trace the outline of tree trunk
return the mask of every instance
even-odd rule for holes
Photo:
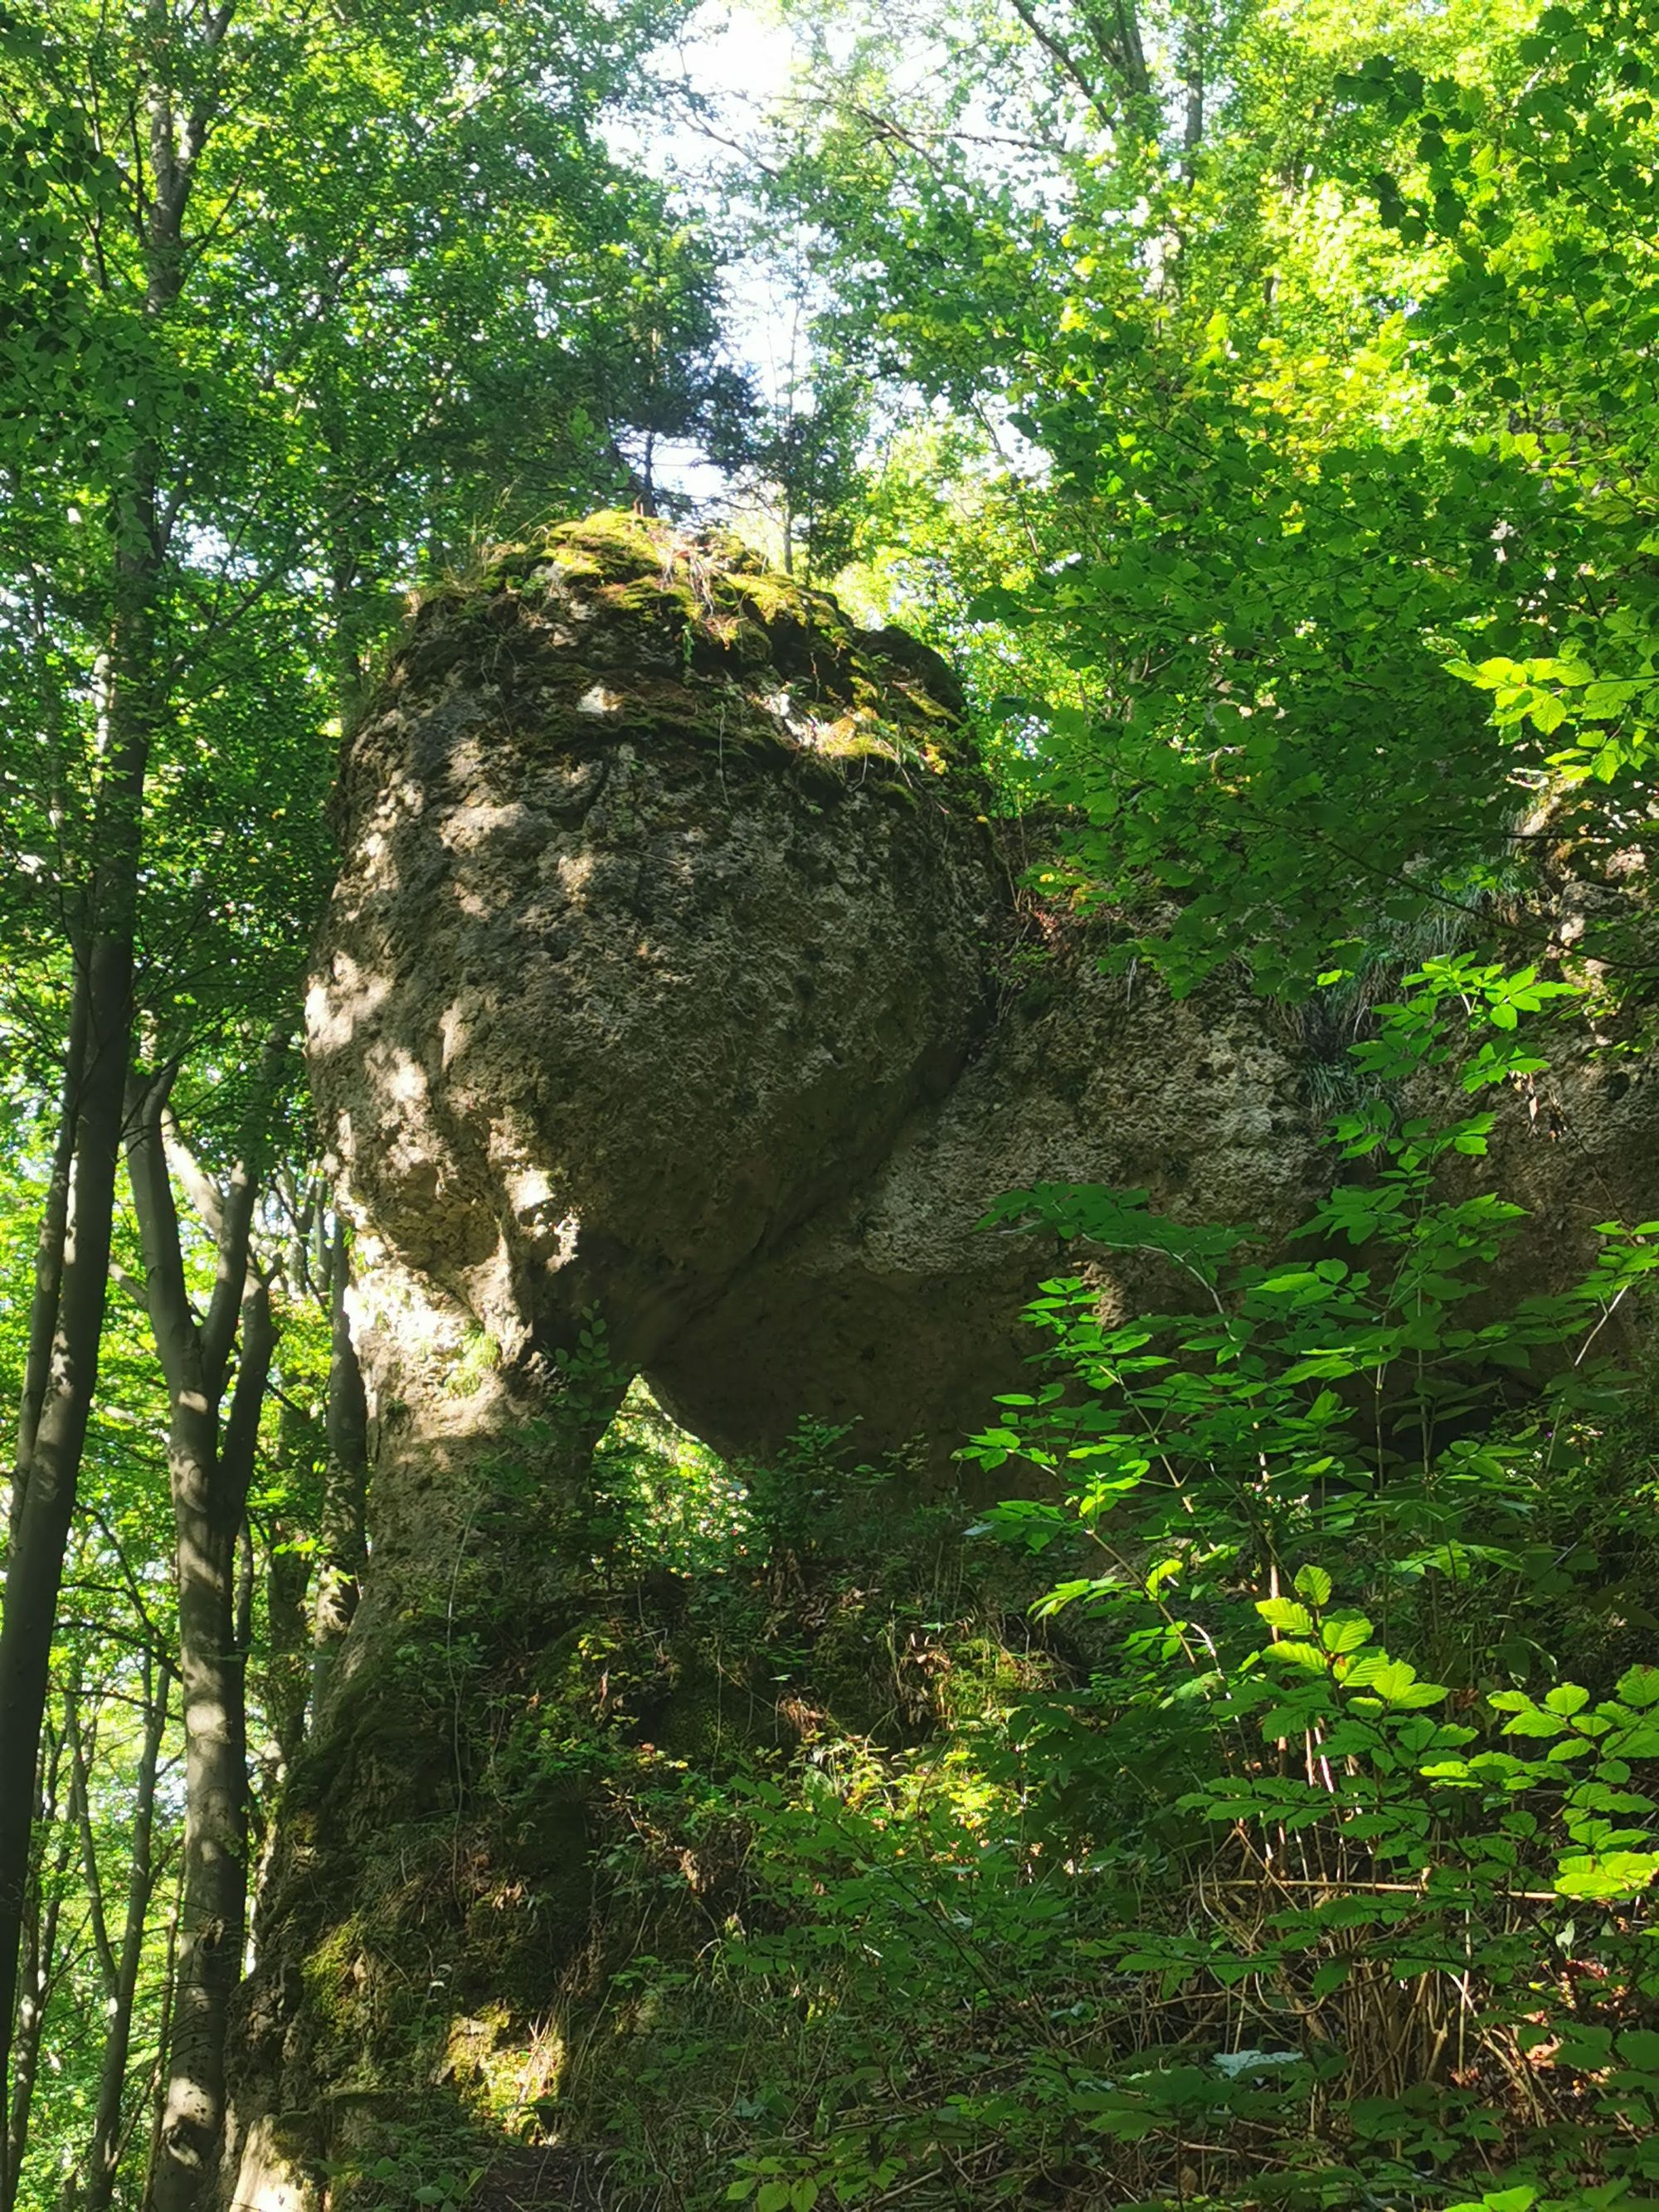
[[[185,1736],[185,1818],[182,1887],[167,2089],[152,2189],[156,2212],[193,2212],[212,2183],[223,2121],[225,2034],[230,1999],[241,1977],[247,1888],[246,1656],[236,1640],[237,1553],[275,1335],[268,1288],[249,1260],[257,1179],[248,1159],[261,1139],[286,1040],[272,1036],[245,1133],[244,1158],[216,1200],[218,1267],[206,1316],[198,1322],[189,1297],[162,1129],[170,1078],[160,1079],[135,1103],[128,1143],[129,1173],[144,1255],[147,1299],[170,1403],[168,1461],[175,1525],[179,1664]],[[222,1436],[221,1413],[240,1325],[240,1364]]]
[[[252,1528],[245,1512],[236,1532],[234,1551],[234,1579],[232,1646],[246,1656],[252,1650],[256,1569]]]
[[[24,1378],[19,1409],[18,1437],[10,1510],[12,1528],[15,1531],[51,1373],[52,1351],[58,1328],[65,1256],[79,1097],[86,1048],[88,1000],[83,964],[76,960],[72,990],[57,1138],[38,1236]]]
[[[145,1674],[146,1716],[131,1813],[131,1857],[121,1948],[108,2004],[106,2033],[100,2064],[99,2092],[79,2212],[109,2212],[124,2138],[122,2112],[130,2053],[133,2010],[155,1875],[153,1856],[154,1806],[161,1747],[166,1728],[170,1679],[148,1656]]]
[[[131,1016],[132,923],[137,883],[137,814],[126,802],[142,790],[149,723],[127,718],[115,744],[122,804],[103,814],[110,830],[103,927],[92,940],[87,969],[87,1049],[75,1115],[75,1139],[58,1312],[50,1366],[12,1533],[0,1643],[0,2079],[6,2075],[17,1988],[18,1947],[28,1867],[30,1814],[58,1601],[95,1382],[107,1285],[115,1177],[122,1129]]]
[[[176,1887],[167,1920],[166,1952],[157,2034],[157,2057],[149,2092],[151,2119],[141,2202],[142,2212],[154,2212],[155,2179],[160,2160],[161,2133],[166,2111],[165,2063],[171,2043],[176,1980],[179,1899]]]
[[[361,1366],[352,1337],[347,1304],[350,1264],[344,1224],[337,1221],[329,1251],[328,1287],[331,1325],[331,1357],[326,1418],[328,1445],[314,1615],[312,1703],[313,1712],[325,1699],[330,1671],[358,1606],[365,1553],[365,1507],[368,1466],[367,1400]]]
[[[1186,77],[1182,173],[1185,180],[1189,183],[1195,178],[1197,157],[1204,137],[1205,119],[1206,83],[1201,59],[1194,58],[1191,63]]]
[[[279,1775],[271,1778],[273,1783],[292,1772],[304,1739],[310,1672],[311,1610],[307,1604],[311,1563],[305,1552],[291,1540],[285,1523],[273,1518],[267,1526],[264,1580],[267,1632],[263,1697],[266,1721],[276,1747]],[[279,1448],[284,1469],[291,1469],[306,1454],[299,1437],[305,1425],[283,1407],[279,1416]]]
[[[159,2212],[192,2212],[211,2174],[222,2117],[224,2027],[230,1996],[240,1977],[246,1905],[246,1732],[241,1654],[234,1647],[233,1625],[234,1551],[238,1519],[230,1519],[218,1477],[216,1441],[187,1408],[179,1419],[177,1407],[169,1454],[177,1535],[179,1659],[185,1726],[185,1818],[182,1892],[167,2102],[154,2194]]]
[[[89,1769],[96,1742],[89,1747],[82,1732],[78,1696],[72,1691],[65,1698],[65,1732],[70,1759],[70,1812],[81,1844],[82,1886],[85,1896],[88,1923],[106,2000],[112,1994],[116,1976],[116,1963],[108,1936],[104,1909],[102,1882],[91,1817]]]
[[[0,2180],[0,2212],[13,2212],[26,2145],[54,1965],[64,1881],[74,1849],[74,1825],[63,1823],[50,1884],[45,1879],[45,1846],[50,1824],[58,1812],[58,1783],[64,1737],[49,1731],[33,1800],[36,1834],[23,1918],[21,1987],[9,2094],[4,2109],[4,2172]]]
[[[1120,93],[1123,107],[1141,112],[1143,120],[1152,120],[1146,113],[1152,102],[1152,90],[1135,0],[1088,0],[1078,10],[1094,55]],[[1028,22],[1031,20],[1024,7],[1018,11]]]

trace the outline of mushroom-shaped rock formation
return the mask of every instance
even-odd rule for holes
[[[1287,1228],[1304,1214],[1321,1171],[1291,1036],[1237,989],[1188,1006],[1102,975],[1085,951],[1034,952],[964,741],[960,692],[942,661],[900,632],[855,630],[830,599],[770,574],[731,539],[690,542],[635,516],[602,516],[497,554],[476,582],[427,597],[348,749],[338,800],[345,854],[310,1001],[310,1060],[318,1102],[370,1242],[361,1300],[372,1384],[406,1404],[415,1344],[449,1342],[428,1314],[424,1339],[406,1322],[412,1299],[482,1334],[503,1371],[530,1381],[597,1310],[618,1366],[647,1372],[682,1422],[729,1452],[775,1446],[803,1411],[854,1423],[872,1452],[923,1434],[943,1456],[1018,1364],[1018,1310],[1041,1258],[1028,1241],[980,1237],[975,1225],[1002,1189],[1033,1179],[1130,1182],[1199,1214]]]
[[[806,1412],[849,1423],[872,1455],[919,1436],[938,1464],[1019,1371],[1018,1310],[1054,1250],[975,1226],[1002,1191],[1040,1181],[1141,1187],[1167,1212],[1286,1234],[1304,1221],[1330,1171],[1296,1024],[1226,979],[1187,1002],[1100,969],[1085,932],[1022,908],[966,744],[960,695],[943,663],[899,632],[856,630],[831,600],[769,574],[737,545],[609,515],[498,552],[473,581],[427,596],[346,749],[338,801],[345,861],[323,931],[308,1015],[312,1079],[359,1225],[355,1322],[376,1435],[366,1593],[286,1801],[233,2063],[234,2122],[221,2198],[242,2212],[316,2212],[325,2166],[372,2141],[377,2114],[452,2078],[453,2033],[501,2012],[534,2015],[588,1938],[592,1809],[580,1771],[510,1754],[520,1717],[556,1708],[581,1660],[584,1472],[624,1379],[642,1370],[681,1421],[726,1451],[767,1450]],[[1659,1084],[1580,1058],[1540,1113],[1515,1100],[1496,1146],[1540,1217],[1513,1266],[1558,1285],[1581,1268],[1595,1219],[1656,1212]],[[1103,1300],[1134,1297],[1121,1255],[1098,1255]]]

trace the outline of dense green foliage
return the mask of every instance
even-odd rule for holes
[[[693,441],[725,471],[736,519],[803,575],[932,638],[963,667],[1000,804],[1057,824],[1032,900],[1108,915],[1113,953],[1188,992],[1224,969],[1358,1037],[1332,1129],[1339,1176],[1292,1261],[1235,1227],[1159,1219],[1136,1194],[1041,1187],[1004,1200],[997,1223],[1143,1257],[1160,1311],[1106,1325],[1083,1265],[1047,1285],[1035,1377],[962,1447],[976,1487],[1020,1493],[975,1519],[810,1424],[781,1464],[726,1468],[635,1395],[606,1437],[578,1519],[592,1618],[556,1696],[501,1719],[501,1786],[518,1806],[567,1773],[604,1800],[598,1936],[537,2018],[533,2066],[465,2069],[468,2125],[411,2114],[338,2187],[363,2206],[459,2203],[487,2180],[502,2138],[556,2148],[556,2181],[641,2207],[1220,2203],[1584,2211],[1659,2197],[1659,1642],[1652,1379],[1639,1326],[1656,1224],[1611,1222],[1591,1279],[1546,1303],[1505,1272],[1516,1208],[1474,1181],[1492,1121],[1478,1095],[1532,1080],[1575,1023],[1633,1053],[1645,1047],[1653,959],[1639,896],[1568,912],[1562,877],[1629,886],[1652,860],[1659,666],[1658,14],[1650,0],[1361,2],[791,1],[792,90],[736,149],[708,89],[672,82],[678,6],[50,0],[0,12],[0,1386],[22,1403],[85,1059],[83,990],[100,942],[127,946],[122,1050],[167,1107],[185,1285],[209,1310],[239,1161],[258,1175],[242,1254],[275,1341],[235,1546],[231,1651],[250,1698],[245,1849],[254,1878],[364,1562],[340,1307],[346,1252],[291,1061],[303,951],[333,861],[324,805],[337,749],[406,592],[465,566],[483,538],[621,498],[688,505],[664,459]],[[40,1745],[0,2212],[152,2203],[174,2009],[185,1814],[170,1418],[130,1187],[124,1184]],[[769,386],[738,357],[723,267],[787,305],[788,371]],[[692,189],[682,171],[700,118],[726,155]]]
[[[1512,21],[1478,8],[1372,24],[1312,8],[1237,18],[1214,119],[1184,162],[1121,126],[1113,159],[1065,126],[1063,97],[1010,79],[994,112],[1018,150],[1000,154],[964,123],[930,136],[893,82],[891,136],[827,131],[811,172],[831,242],[858,274],[830,321],[836,344],[936,396],[953,430],[901,434],[876,527],[892,588],[934,605],[940,633],[977,668],[986,711],[1006,729],[1010,770],[1087,812],[1077,855],[1088,883],[1155,924],[1140,944],[1182,987],[1243,948],[1266,988],[1302,988],[1338,957],[1431,911],[1481,908],[1531,862],[1540,810],[1562,836],[1620,843],[1644,815],[1650,631],[1653,282],[1650,234],[1656,26],[1644,10],[1580,7]],[[951,52],[956,113],[988,100],[981,48]],[[860,76],[842,95],[872,106],[883,96]]]
[[[734,1479],[635,1419],[611,1444],[623,1590],[604,1644],[614,1707],[562,1754],[600,1765],[616,1793],[608,1870],[628,1947],[567,2056],[558,2102],[579,2140],[614,2138],[610,2171],[628,2203],[668,2182],[684,2204],[1101,2203],[1613,2204],[1648,2201],[1659,2085],[1651,1914],[1659,1777],[1650,1384],[1594,1350],[1658,1258],[1650,1234],[1614,1234],[1582,1288],[1549,1301],[1493,1289],[1518,1210],[1487,1193],[1446,1196],[1434,1164],[1482,1153],[1489,1115],[1435,1124],[1403,1114],[1400,1089],[1477,1026],[1476,1093],[1526,1060],[1499,978],[1440,963],[1360,1050],[1382,1083],[1334,1132],[1350,1170],[1309,1226],[1306,1261],[1261,1260],[1242,1232],[1159,1219],[1133,1197],[1051,1187],[1009,1196],[1002,1215],[1164,1263],[1176,1309],[1108,1328],[1085,1279],[1056,1277],[1032,1311],[1050,1349],[965,1455],[989,1470],[1044,1469],[1043,1493],[996,1508],[966,1534],[949,1510],[912,1517],[829,1435],[776,1476]],[[1017,1636],[1008,1598],[1034,1571],[1049,1584]],[[1505,1406],[1525,1373],[1547,1382],[1541,1400]],[[662,1613],[664,1559],[684,1580]]]

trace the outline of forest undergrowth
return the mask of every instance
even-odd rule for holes
[[[1658,1377],[1628,1350],[1659,1231],[1607,1230],[1594,1273],[1566,1296],[1501,1300],[1492,1282],[1520,1211],[1492,1194],[1456,1195],[1455,1163],[1482,1155],[1492,1119],[1480,1095],[1542,1065],[1516,1030],[1541,1024],[1553,987],[1454,957],[1429,961],[1356,1051],[1360,1097],[1331,1123],[1340,1176],[1291,1259],[1264,1260],[1245,1231],[1163,1220],[1133,1194],[1045,1187],[1005,1200],[998,1218],[1044,1223],[1078,1255],[1030,1310],[1042,1341],[1030,1390],[1007,1395],[962,1455],[982,1489],[1023,1474],[1022,1495],[975,1518],[857,1459],[855,1434],[815,1430],[774,1469],[727,1468],[635,1398],[601,1452],[592,1530],[611,1595],[592,1630],[603,1688],[542,1741],[599,1782],[605,1832],[593,1945],[557,2013],[483,2036],[471,2087],[477,2107],[616,2206],[1164,2205],[1570,2208],[1643,2204],[1659,2196],[1659,1965],[1648,1887],[1659,1865],[1659,1622],[1651,1608]],[[459,2203],[496,2167],[412,2142],[354,2174],[369,2203]],[[1089,1284],[1087,1255],[1111,1248],[1154,1255],[1185,1291],[1165,1316],[1107,1326]],[[1449,1072],[1453,1112],[1407,1113],[1413,1084]]]

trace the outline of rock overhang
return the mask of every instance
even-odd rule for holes
[[[996,842],[959,691],[943,661],[897,631],[860,632],[830,598],[772,574],[732,540],[685,538],[641,517],[608,515],[538,532],[423,599],[346,748],[339,816],[346,857],[319,945],[309,1038],[314,1088],[356,1210],[389,1262],[489,1338],[509,1369],[566,1347],[597,1308],[621,1363],[645,1371],[683,1422],[727,1453],[772,1449],[802,1412],[853,1422],[871,1454],[920,1434],[938,1464],[1021,1375],[1020,1304],[1055,1253],[975,1225],[1004,1190],[1045,1181],[1141,1188],[1178,1218],[1255,1226],[1270,1245],[1305,1224],[1334,1170],[1297,1024],[1230,972],[1177,1002],[1147,976],[1103,972],[1097,935],[1071,922],[1030,934]],[[1492,1158],[1534,1211],[1510,1264],[1553,1283],[1586,1264],[1614,1191],[1636,1218],[1652,1213],[1653,1091],[1574,1059],[1553,1079],[1565,1120],[1595,1133],[1593,1182],[1518,1097],[1501,1114]],[[1149,1293],[1126,1255],[1093,1262],[1108,1307],[1127,1311]],[[1009,989],[1030,957],[1043,968],[1043,988]]]

